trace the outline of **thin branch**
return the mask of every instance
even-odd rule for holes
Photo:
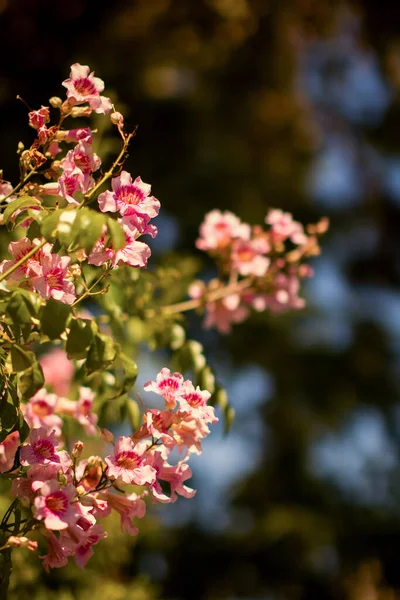
[[[162,314],[166,315],[170,315],[196,309],[210,302],[216,301],[235,293],[239,293],[247,289],[250,289],[253,282],[253,278],[247,278],[236,283],[227,285],[214,291],[210,291],[200,298],[194,299],[163,307],[161,309]]]

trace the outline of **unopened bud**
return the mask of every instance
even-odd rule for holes
[[[111,113],[110,118],[111,122],[115,125],[119,125],[119,126],[123,127],[124,123],[124,118],[122,114],[120,112],[116,111]]]
[[[90,116],[92,112],[92,110],[90,106],[84,107],[79,107],[81,106],[77,107],[73,107],[71,111],[71,116],[73,117]]]
[[[66,485],[68,484],[68,480],[65,474],[61,471],[59,471],[57,475],[57,479],[60,484],[62,485]]]
[[[61,166],[61,162],[60,160],[56,160],[51,164],[51,168],[53,171],[57,171]]]
[[[17,154],[19,154],[23,152],[25,148],[24,144],[20,141],[21,142],[18,142],[17,150]]]
[[[108,430],[104,428],[104,429],[101,430],[100,437],[105,443],[114,443],[114,437],[113,433]]]
[[[56,96],[54,96],[49,99],[49,101],[50,105],[54,108],[60,108],[62,105],[62,99]]]
[[[71,276],[75,279],[79,279],[79,278],[81,275],[81,269],[79,265],[77,264],[73,264],[69,269]]]
[[[79,441],[75,443],[73,448],[72,451],[72,456],[75,460],[80,458],[82,454],[82,452],[84,448],[84,443],[81,441]]]
[[[76,489],[78,496],[81,496],[85,494],[86,492],[86,490],[84,486],[83,485],[79,485]]]
[[[96,466],[103,463],[101,456],[93,455],[89,457],[87,462],[87,466],[90,467]]]

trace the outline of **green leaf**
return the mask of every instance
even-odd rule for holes
[[[44,237],[49,241],[53,241],[57,236],[57,230],[59,222],[60,217],[64,211],[63,209],[58,209],[45,218],[41,226],[41,232]]]
[[[19,395],[22,399],[29,400],[37,391],[43,387],[44,383],[44,378],[42,369],[39,363],[35,361],[32,366],[27,369],[19,375],[17,387]]]
[[[19,372],[24,371],[28,369],[32,366],[35,361],[35,355],[31,350],[27,350],[16,344],[12,344],[10,354],[8,358],[11,368],[11,372]]]
[[[96,211],[86,208],[79,211],[73,225],[71,234],[74,239],[78,239],[80,246],[84,248],[86,252],[90,253],[94,245],[101,237],[103,233],[103,227],[106,222],[106,216]]]
[[[65,330],[68,319],[72,311],[71,306],[62,303],[51,298],[50,298],[44,307],[41,316],[41,327],[43,334],[47,335],[51,340],[58,339],[63,331]]]
[[[210,367],[207,364],[202,370],[198,378],[201,389],[207,389],[212,395],[215,390],[215,377]]]
[[[119,355],[119,360],[121,361],[124,371],[124,378],[121,393],[125,393],[125,392],[129,391],[136,381],[138,374],[138,367],[135,361],[129,358],[128,356],[121,352]]]
[[[117,250],[125,246],[126,242],[125,235],[123,230],[120,224],[115,220],[108,216],[107,223],[108,235],[110,242],[115,250]]]
[[[12,431],[16,424],[18,419],[18,407],[14,403],[12,398],[10,394],[7,394],[5,399],[1,402],[0,407],[0,423],[1,441],[3,441],[8,434]]]
[[[4,212],[4,221],[7,226],[10,220],[14,214],[17,210],[21,211],[26,210],[34,206],[41,206],[41,202],[37,199],[32,197],[26,196],[21,196],[9,204],[8,205]]]
[[[12,319],[14,323],[18,325],[31,323],[31,318],[37,316],[41,303],[40,298],[35,294],[22,289],[17,289],[12,294],[6,310],[7,315]]]
[[[76,359],[81,359],[86,358],[88,350],[95,334],[98,329],[96,322],[91,319],[81,319],[77,318],[70,321],[70,329],[66,344],[66,351],[69,358]]]
[[[139,406],[137,402],[127,397],[124,403],[121,407],[121,421],[128,420],[132,428],[132,431],[136,431],[140,427],[141,423],[141,415]]]
[[[86,362],[86,368],[89,373],[91,373],[97,370],[102,370],[108,367],[115,359],[117,352],[117,346],[110,336],[102,334],[97,334],[94,338],[89,350]]]

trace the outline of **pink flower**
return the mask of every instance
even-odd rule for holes
[[[66,189],[70,184],[72,190],[72,186],[75,185],[76,189],[72,192],[75,193],[79,189],[85,193],[95,184],[91,174],[100,168],[101,160],[92,150],[91,144],[80,140],[77,145],[71,150],[67,154],[60,165],[64,172],[58,181],[62,192],[63,185]],[[75,179],[75,184],[71,182]],[[73,197],[73,194],[68,195]],[[82,174],[83,178],[79,175]]]
[[[68,257],[61,257],[55,254],[44,256],[41,262],[41,274],[31,279],[32,286],[43,298],[47,300],[51,297],[65,304],[71,304],[76,300],[75,289],[73,283],[66,280],[68,267],[71,259]]]
[[[146,511],[146,506],[144,501],[134,493],[128,494],[124,496],[106,492],[99,494],[100,498],[107,501],[108,505],[119,513],[121,517],[121,530],[133,536],[138,535],[138,529],[133,525],[132,520],[134,518],[143,518]]]
[[[79,128],[77,129],[73,129],[65,132],[65,141],[70,142],[80,142],[80,141],[88,143],[92,143],[93,138],[93,134],[90,128]]]
[[[181,461],[175,466],[169,464],[163,460],[159,453],[160,452],[153,451],[153,465],[157,472],[157,481],[152,487],[152,491],[154,498],[161,502],[175,502],[178,494],[187,498],[192,498],[196,492],[194,489],[187,487],[184,483],[187,479],[191,478],[192,474],[191,470],[185,460]],[[158,480],[166,481],[170,484],[171,496],[164,494]]]
[[[210,328],[215,327],[222,334],[230,333],[232,324],[243,322],[249,315],[249,311],[247,307],[242,305],[239,294],[232,294],[220,300],[206,303],[206,316],[204,320],[204,328]]]
[[[78,516],[75,506],[72,502],[76,497],[76,488],[71,484],[67,484],[65,487],[61,488],[59,483],[54,479],[43,484],[40,490],[40,494],[34,500],[34,515],[36,519],[43,520],[46,528],[50,530],[60,530],[65,529],[76,522]]]
[[[191,381],[185,381],[184,386],[185,390],[180,401],[179,415],[182,411],[188,413],[195,418],[206,423],[214,423],[218,422],[218,418],[215,415],[214,407],[206,405],[211,395],[207,390],[201,390],[198,385],[195,389]]]
[[[172,374],[168,368],[163,368],[158,374],[155,381],[149,381],[144,386],[144,391],[151,391],[162,396],[166,400],[166,409],[173,409],[176,405],[177,400],[183,391],[183,377],[180,373],[176,372]]]
[[[49,481],[52,479],[56,479],[60,470],[60,465],[55,463],[51,463],[47,465],[39,464],[32,465],[27,472],[25,477],[19,477],[13,480],[11,490],[13,495],[26,501],[33,502],[36,493],[44,483]]]
[[[62,419],[55,414],[57,403],[57,396],[54,394],[50,394],[43,388],[32,397],[26,405],[22,405],[25,420],[31,428],[38,428],[42,427],[49,432],[54,431],[55,436],[60,436],[62,427]]]
[[[75,194],[78,192],[86,193],[89,188],[93,186],[93,178],[85,176],[79,167],[76,166],[71,157],[67,155],[63,160],[61,164],[63,171],[62,175],[58,179],[58,188],[57,193],[62,197],[66,199],[68,203],[75,205],[79,205],[79,201],[75,198]]]
[[[20,438],[19,433],[20,432],[16,431],[9,434],[3,441],[0,445],[0,474],[10,470],[13,466],[16,452],[18,447],[20,443]]]
[[[50,531],[46,531],[46,537],[48,545],[48,554],[40,557],[43,559],[43,566],[48,573],[51,568],[59,568],[65,566],[68,562],[68,555],[63,548],[58,538]]]
[[[68,470],[71,461],[66,451],[57,452],[58,443],[54,433],[48,433],[45,428],[41,427],[42,428],[32,429],[26,443],[21,447],[20,454],[20,461],[23,466],[38,464],[46,465],[51,464],[58,464],[60,469]]]
[[[84,387],[79,387],[79,398],[76,404],[74,416],[84,428],[87,435],[94,435],[97,431],[96,427],[98,416],[92,412],[93,408],[93,401],[95,394],[90,388]]]
[[[249,225],[241,222],[237,216],[228,211],[222,212],[218,210],[213,210],[206,215],[204,221],[200,227],[200,236],[196,242],[196,247],[204,251],[213,250],[220,250],[229,246],[234,238],[239,238],[245,240],[249,240],[251,230]]]
[[[0,183],[0,200],[3,200],[8,195],[9,197],[6,202],[10,202],[16,199],[17,197],[16,195],[9,196],[10,193],[11,194],[13,190],[13,186],[9,183],[8,182],[4,182]]]
[[[232,262],[232,266],[240,275],[252,275],[263,278],[270,264],[270,260],[262,255],[269,251],[269,245],[261,238],[259,239],[254,239],[249,241],[245,240],[234,240],[232,247],[232,252],[231,256]]]
[[[92,547],[93,546],[103,539],[107,537],[107,533],[103,531],[102,526],[95,524],[86,530],[82,530],[77,544],[68,534],[68,532],[61,532],[61,538],[63,542],[63,547],[68,548],[71,554],[74,555],[76,563],[80,569],[84,568],[88,561],[94,554]],[[74,533],[76,535],[77,528],[75,526]]]
[[[39,361],[42,368],[46,385],[51,387],[55,394],[62,396],[68,394],[71,386],[71,382],[74,375],[75,370],[73,362],[67,358],[67,354],[60,348],[55,348],[45,355],[40,357]]]
[[[151,250],[147,244],[137,241],[137,237],[141,234],[137,230],[124,224],[121,219],[117,220],[121,223],[125,236],[126,243],[124,247],[115,251],[112,247],[105,247],[106,234],[106,230],[100,239],[95,245],[88,259],[88,263],[99,266],[111,260],[114,268],[121,264],[127,264],[133,267],[147,267],[147,261],[151,254]]]
[[[80,104],[88,102],[91,109],[98,113],[106,114],[111,110],[112,106],[110,99],[100,95],[104,88],[104,84],[102,80],[94,76],[94,72],[90,72],[89,66],[83,66],[78,63],[74,63],[71,67],[70,78],[65,80],[62,85],[67,88],[67,98],[72,100],[74,104]]]
[[[273,243],[279,243],[289,238],[294,244],[302,245],[306,243],[308,239],[304,232],[303,227],[300,223],[294,221],[292,215],[279,209],[270,209],[264,221],[271,226],[270,234]]]
[[[150,218],[156,217],[160,208],[160,203],[154,196],[150,196],[151,186],[145,183],[138,176],[133,183],[132,178],[128,172],[122,170],[121,175],[112,179],[112,191],[107,191],[99,195],[98,200],[101,212],[113,212],[120,211],[122,216],[127,216],[136,215],[143,216],[147,215]]]
[[[134,483],[138,485],[147,485],[153,483],[156,475],[155,471],[150,465],[146,464],[146,452],[148,445],[146,442],[139,442],[136,446],[130,437],[123,436],[118,438],[114,448],[114,456],[109,456],[104,459],[108,466],[107,476],[118,479],[127,484]]]
[[[35,238],[32,243],[28,238],[23,238],[15,242],[10,242],[8,249],[14,260],[4,260],[0,265],[0,272],[3,273],[12,267],[42,241],[37,238]],[[29,259],[19,267],[7,278],[11,280],[19,281],[29,274],[28,272],[41,270],[40,263],[46,255],[50,254],[53,245],[45,243],[45,246],[40,249]]]
[[[249,299],[245,298],[245,301],[249,303],[257,312],[262,312],[268,309],[273,313],[277,313],[289,310],[298,310],[304,308],[306,301],[298,296],[300,285],[298,277],[294,274],[285,275],[287,274],[279,273],[274,281],[275,289],[271,294],[253,294]]]
[[[150,218],[148,215],[144,215],[132,214],[133,215],[126,216],[118,220],[118,221],[123,227],[126,226],[130,229],[135,230],[141,235],[149,235],[154,239],[158,233],[157,227],[149,223]]]

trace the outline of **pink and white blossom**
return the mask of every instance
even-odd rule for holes
[[[42,387],[28,402],[28,403],[21,406],[23,411],[25,420],[31,428],[38,428],[43,427],[46,431],[50,432],[54,431],[56,436],[60,436],[63,422],[61,418],[55,414],[58,399],[56,395],[49,393]]]
[[[70,77],[61,84],[67,88],[67,98],[72,101],[72,105],[88,102],[91,109],[97,113],[107,114],[112,108],[112,104],[109,98],[100,95],[104,88],[104,82],[100,79],[94,76],[94,72],[90,72],[89,67],[74,63],[71,67]]]
[[[147,216],[152,219],[158,215],[160,207],[160,203],[155,197],[150,195],[151,189],[151,185],[144,183],[139,176],[133,182],[131,176],[127,171],[122,171],[120,175],[112,179],[112,191],[106,191],[98,196],[98,201],[101,212],[115,212],[119,211],[121,215],[127,217],[132,215]]]
[[[57,531],[64,529],[75,523],[78,517],[77,511],[73,501],[76,497],[76,489],[71,483],[62,488],[56,480],[52,480],[43,484],[39,491],[39,495],[34,500],[33,507],[34,515],[37,520],[43,520],[45,527],[50,530]]]
[[[41,262],[41,273],[31,279],[31,283],[34,288],[43,298],[47,300],[51,297],[65,304],[72,304],[76,299],[74,284],[66,279],[69,264],[71,259],[65,256],[61,257],[55,254],[44,256]]]
[[[200,236],[196,242],[196,247],[204,251],[215,250],[221,250],[230,246],[232,240],[238,238],[244,240],[250,239],[251,229],[247,223],[242,223],[238,217],[229,211],[222,212],[218,210],[213,210],[208,213],[200,227]]]
[[[147,485],[155,482],[156,472],[147,462],[146,451],[148,447],[148,442],[140,442],[135,445],[130,437],[122,436],[118,438],[114,448],[114,454],[105,458],[105,461],[108,466],[107,476],[118,479],[127,484]]]
[[[167,409],[173,409],[176,405],[177,401],[183,392],[183,376],[177,372],[173,373],[167,368],[163,368],[158,374],[155,381],[150,381],[144,384],[144,391],[151,391],[162,396],[165,400]]]

